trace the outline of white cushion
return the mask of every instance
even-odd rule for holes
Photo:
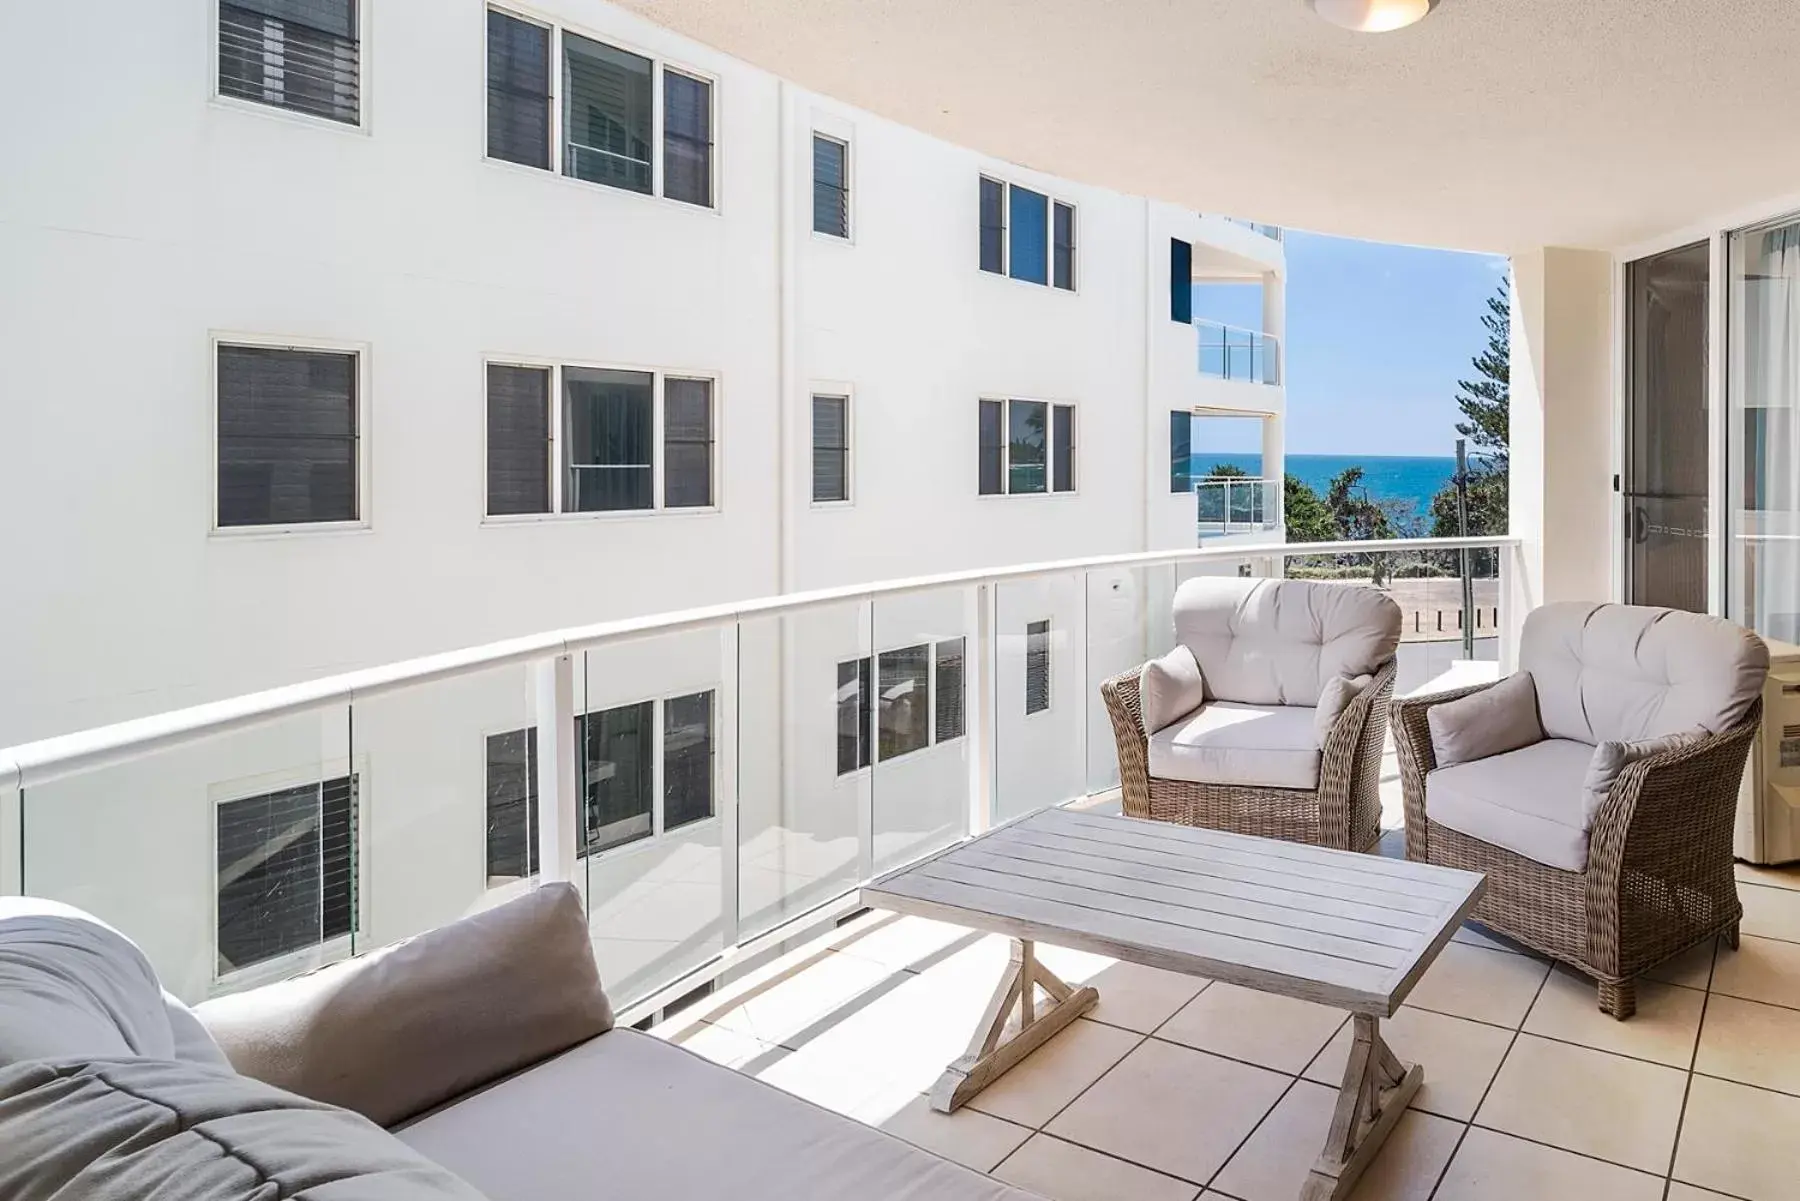
[[[1634,741],[1701,728],[1716,733],[1738,724],[1761,692],[1768,668],[1768,648],[1757,636],[1720,618],[1651,607],[1566,602],[1542,606],[1526,617],[1521,638],[1520,666],[1534,676],[1546,736],[1597,744],[1603,741]]]
[[[1148,742],[1148,772],[1153,777],[1203,783],[1303,789],[1318,787],[1321,754],[1315,731],[1315,710],[1307,706],[1263,706],[1220,701],[1208,703],[1189,719],[1159,731]]]
[[[1193,712],[1205,701],[1205,685],[1199,665],[1188,647],[1178,645],[1167,654],[1144,665],[1139,675],[1139,699],[1144,733],[1148,736]]]
[[[473,1184],[494,1201],[567,1201],[572,1198],[741,1198],[745,1201],[848,1201],[862,1197],[893,1201],[1030,1201],[1029,1195],[915,1148],[904,1142],[636,1030],[616,1029],[399,1130],[398,1138]]]
[[[1357,585],[1296,580],[1202,577],[1183,582],[1173,600],[1173,619],[1178,640],[1192,650],[1205,677],[1208,699],[1267,705],[1317,706],[1328,679],[1374,673],[1395,656],[1403,624],[1399,607],[1381,591]]]
[[[1445,767],[1519,749],[1544,739],[1544,732],[1537,714],[1537,697],[1531,674],[1520,671],[1488,687],[1454,701],[1433,705],[1426,714],[1435,765]]]
[[[1336,724],[1346,710],[1372,682],[1373,676],[1367,673],[1351,678],[1338,675],[1325,683],[1315,714],[1315,738],[1322,748]]]
[[[1626,767],[1649,757],[1696,744],[1708,735],[1703,729],[1631,742],[1605,740],[1594,748],[1584,783],[1584,801],[1587,817],[1592,820],[1606,800],[1614,783]]]
[[[1426,776],[1426,811],[1430,821],[1554,868],[1580,872],[1586,866],[1591,816],[1585,810],[1583,785],[1594,748],[1573,740],[1547,739],[1518,750],[1434,770]]]

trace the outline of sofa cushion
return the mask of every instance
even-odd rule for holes
[[[1157,732],[1148,743],[1148,773],[1153,777],[1203,783],[1303,789],[1318,787],[1321,754],[1315,731],[1315,713],[1311,707],[1253,705],[1222,701],[1208,703],[1190,718]]]
[[[1545,736],[1537,711],[1537,693],[1529,672],[1519,672],[1461,699],[1431,706],[1426,714],[1435,765],[1445,767],[1516,750],[1542,740]]]
[[[1201,671],[1193,654],[1187,647],[1178,645],[1165,655],[1144,664],[1139,677],[1139,698],[1143,730],[1148,736],[1193,712],[1205,701],[1205,686]]]
[[[1543,726],[1548,737],[1578,740],[1593,745],[1603,741],[1634,741],[1701,728],[1716,734],[1739,723],[1760,694],[1768,670],[1768,649],[1761,639],[1733,623],[1708,616],[1652,607],[1567,602],[1545,605],[1528,615],[1521,634],[1520,665],[1535,677]]]
[[[141,1201],[146,1198],[196,1201],[481,1201],[476,1190],[363,1118],[234,1074],[229,1068],[144,1058],[24,1062],[0,1070],[0,1193],[10,1201]]]
[[[0,897],[0,1066],[32,1059],[141,1056],[223,1066],[225,1057],[185,1006],[162,989],[146,956],[130,939],[100,920],[70,906],[34,897]]]
[[[1619,775],[1632,764],[1663,753],[1694,745],[1708,736],[1705,730],[1696,730],[1630,742],[1611,740],[1603,741],[1594,748],[1583,784],[1585,810],[1590,822],[1605,802]]]
[[[565,1201],[570,1198],[741,1198],[745,1201],[1026,1201],[1026,1194],[644,1033],[620,1028],[402,1128],[397,1137],[484,1191],[494,1201]]]
[[[1374,680],[1372,675],[1365,673],[1354,678],[1337,676],[1325,682],[1314,717],[1315,739],[1322,748],[1344,712]]]
[[[1185,581],[1174,595],[1173,616],[1177,639],[1193,651],[1205,679],[1208,699],[1263,705],[1317,706],[1327,680],[1375,673],[1396,654],[1403,622],[1398,606],[1381,591],[1355,585],[1297,580],[1202,577]]]
[[[1431,771],[1426,778],[1426,811],[1430,821],[1549,866],[1570,871],[1585,869],[1591,816],[1585,812],[1583,784],[1594,749],[1583,743],[1562,739],[1547,739],[1517,750]]]
[[[613,1016],[597,975],[581,898],[572,884],[546,884],[516,900],[380,950],[297,978],[204,1003],[196,1011],[240,1072],[316,1100],[343,1106],[387,1126],[610,1029]]]

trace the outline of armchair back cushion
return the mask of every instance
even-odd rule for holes
[[[1722,619],[1662,608],[1563,601],[1542,606],[1526,617],[1520,645],[1520,666],[1534,677],[1545,735],[1594,745],[1606,741],[1635,742],[1701,728],[1717,734],[1739,723],[1760,695],[1769,664],[1767,646],[1754,634]]]
[[[1317,707],[1327,680],[1375,673],[1396,655],[1403,621],[1399,607],[1381,591],[1354,585],[1297,580],[1203,577],[1185,581],[1174,596],[1173,617],[1177,639],[1192,651],[1204,676],[1207,699],[1262,705]]]

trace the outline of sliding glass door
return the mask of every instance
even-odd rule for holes
[[[1727,490],[1726,586],[1729,616],[1766,636],[1793,642],[1800,641],[1800,215],[1729,235]]]
[[[1624,529],[1624,601],[1703,612],[1708,608],[1708,447],[1707,396],[1709,243],[1701,242],[1626,264],[1625,278],[1627,313],[1623,475]]]

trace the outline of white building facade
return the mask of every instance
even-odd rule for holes
[[[110,1],[8,10],[0,23],[10,45],[83,46],[85,89],[65,104],[26,103],[61,91],[58,55],[23,56],[1,88],[18,91],[0,190],[0,350],[7,639],[0,647],[0,746],[542,629],[875,579],[1194,544],[1197,512],[1184,446],[1194,414],[1262,416],[1265,476],[1282,478],[1282,243],[1239,224],[996,161],[833,102],[594,0],[516,6],[418,0]],[[588,808],[580,845],[602,967],[625,994],[964,829],[972,790],[965,689],[996,690],[995,771],[1020,809],[1106,785],[1110,764],[1081,761],[1097,681],[1140,660],[1163,582],[1124,572],[1064,588],[1022,584],[982,604],[951,588],[877,610],[662,640],[574,665]],[[77,902],[128,927],[189,998],[433,926],[503,895],[532,869],[533,683],[525,670],[301,719],[17,798],[25,841],[13,886]],[[1179,298],[1201,278],[1261,282],[1264,330],[1206,336]],[[1282,540],[1277,483],[1256,519],[1220,533],[1247,546]],[[984,622],[1001,655],[981,680],[965,650]]]

